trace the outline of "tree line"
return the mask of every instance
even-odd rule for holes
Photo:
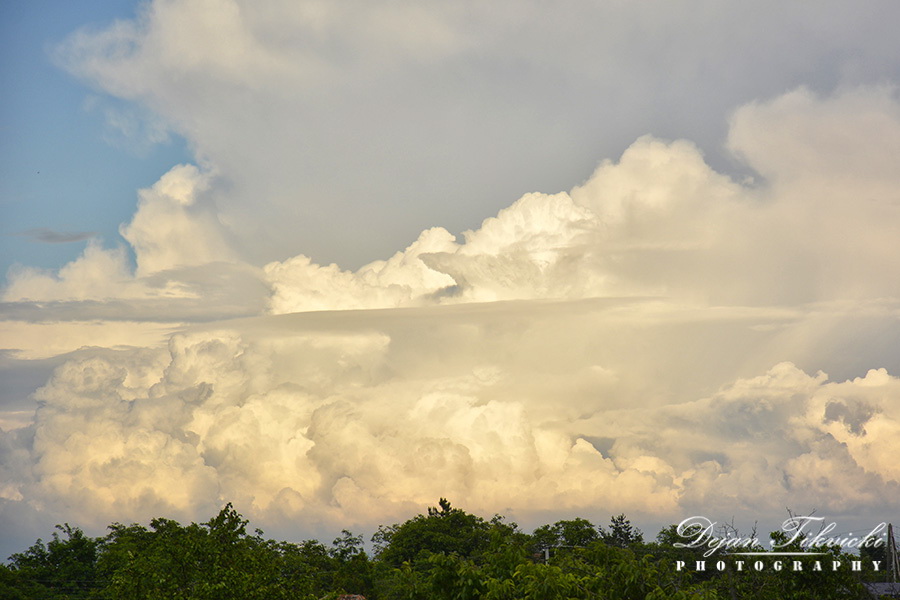
[[[105,536],[95,538],[68,524],[58,526],[48,543],[41,540],[0,566],[0,598],[11,600],[64,599],[203,600],[335,599],[344,594],[359,594],[370,600],[544,600],[595,599],[599,600],[828,599],[868,598],[860,581],[875,577],[865,560],[863,572],[846,569],[813,571],[813,560],[836,561],[844,565],[859,559],[835,547],[807,549],[826,553],[800,557],[802,570],[776,569],[770,556],[764,569],[715,568],[718,561],[728,559],[727,550],[706,561],[701,548],[675,547],[679,539],[674,525],[661,531],[655,541],[645,543],[642,532],[623,515],[613,516],[606,528],[579,517],[541,526],[529,534],[499,515],[486,520],[440,500],[439,505],[400,524],[381,526],[371,539],[373,550],[366,552],[363,538],[346,530],[328,546],[313,539],[297,543],[265,539],[261,530],[248,531],[248,522],[229,504],[206,523],[183,525],[171,519],[155,518],[147,526],[113,523]]]

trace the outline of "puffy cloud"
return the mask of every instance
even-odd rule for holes
[[[150,188],[139,191],[138,207],[131,221],[120,228],[128,247],[104,248],[99,240],[91,239],[80,257],[54,272],[25,267],[12,268],[0,304],[0,329],[5,332],[4,347],[21,358],[43,358],[68,353],[85,346],[158,346],[182,321],[201,321],[256,313],[264,305],[266,292],[259,270],[237,260],[216,217],[212,200],[206,194],[211,176],[192,165],[180,165],[173,168]]]
[[[79,258],[61,268],[56,275],[32,268],[14,268],[9,275],[9,283],[4,292],[4,301],[34,301],[104,299],[114,297],[133,297],[142,295],[144,291],[140,285],[132,281],[125,248],[105,249],[97,242],[91,240]]]
[[[893,156],[900,152],[900,105],[894,85],[846,89],[824,98],[805,88],[800,88],[769,101],[748,103],[734,112],[729,127],[728,144],[731,149],[784,194],[786,190],[792,193],[792,199],[810,202],[843,201],[849,203],[894,201],[897,195]]]
[[[569,193],[526,195],[484,222],[478,230],[465,232],[460,245],[443,229],[426,231],[411,247],[388,260],[366,265],[354,273],[314,265],[304,256],[266,266],[266,272],[275,292],[272,301],[273,313],[332,308],[374,308],[442,303],[542,298],[580,298],[604,295],[656,293],[665,289],[657,282],[642,286],[628,280],[643,276],[640,269],[629,263],[630,274],[618,273],[615,264],[632,252],[708,249],[720,235],[725,215],[742,192],[740,187],[708,167],[696,147],[685,141],[668,143],[645,136],[630,147],[618,163],[604,162],[586,183]]]
[[[3,296],[3,301],[64,301],[126,299],[169,297],[195,297],[188,282],[179,281],[176,270],[199,265],[233,261],[233,255],[212,212],[197,207],[197,198],[207,189],[209,177],[191,165],[180,165],[173,168],[150,188],[139,192],[140,201],[131,222],[122,226],[121,232],[133,251],[137,267],[133,274],[126,248],[106,249],[93,239],[79,258],[63,267],[55,275],[26,267],[13,270]],[[150,279],[163,271],[170,271],[169,275]]]
[[[233,260],[233,253],[223,237],[221,225],[216,220],[214,212],[208,210],[201,212],[196,210],[199,204],[198,199],[209,187],[209,174],[202,174],[194,165],[180,165],[170,170],[151,188],[140,192],[137,211],[130,223],[121,228],[121,233],[134,250],[137,265],[136,276],[140,277],[175,268]]]
[[[765,1],[750,9],[735,1],[709,6],[685,0],[651,8],[629,4],[577,2],[562,11],[537,2],[400,3],[341,1],[159,0],[145,3],[136,18],[76,33],[56,51],[60,62],[98,90],[142,105],[188,141],[200,160],[221,174],[220,216],[239,242],[242,254],[258,266],[303,252],[318,262],[357,266],[390,254],[422,230],[439,224],[454,232],[469,228],[527,190],[554,191],[584,178],[597,158],[617,155],[637,137],[650,131],[667,138],[689,136],[721,165],[729,163],[720,146],[726,132],[724,116],[736,106],[804,85],[830,93],[841,85],[878,84],[900,76],[898,44],[890,25],[898,7],[882,0],[863,12],[833,0],[814,6]]]
[[[122,235],[130,246],[110,249],[91,239],[81,256],[55,273],[29,268],[13,268],[0,307],[0,328],[4,335],[4,352],[20,360],[40,360],[71,353],[85,347],[160,346],[184,320],[196,322],[258,313],[265,301],[266,292],[257,269],[236,261],[214,214],[214,200],[207,194],[212,176],[189,164],[172,168],[153,187],[140,191],[138,208],[131,222],[122,226]],[[3,420],[20,424],[25,394],[18,390],[19,398],[4,397]],[[133,251],[136,268],[131,264],[128,250]]]
[[[898,296],[898,278],[882,276],[900,269],[893,247],[896,225],[900,220],[900,181],[891,160],[900,144],[900,105],[892,88],[868,88],[821,99],[804,90],[740,108],[733,119],[729,146],[766,179],[737,182],[709,167],[698,147],[684,140],[667,142],[646,135],[631,145],[617,162],[604,161],[585,183],[558,195],[528,194],[457,241],[442,229],[429,230],[404,252],[349,273],[334,266],[320,267],[304,256],[266,266],[267,278],[275,291],[270,305],[273,312],[350,308],[372,308],[518,299],[658,295],[701,304],[789,304]]]
[[[610,453],[625,465],[649,458],[662,462],[679,477],[681,491],[680,502],[684,510],[707,510],[711,507],[731,507],[736,511],[775,514],[781,506],[824,507],[831,512],[868,512],[888,503],[900,484],[897,470],[882,463],[896,450],[892,432],[870,434],[865,427],[874,414],[891,410],[898,392],[898,379],[881,370],[845,382],[830,382],[823,372],[810,376],[789,363],[781,363],[761,376],[737,380],[708,399],[643,411],[619,411],[591,421],[597,435],[616,437]],[[887,422],[897,425],[895,416],[884,418],[882,427]],[[869,404],[859,399],[860,394],[873,399]]]
[[[682,333],[648,319],[623,323],[619,310],[635,315],[640,307],[620,302],[613,308],[599,303],[573,316],[570,304],[522,304],[513,318],[509,310],[473,311],[452,307],[356,312],[354,318],[335,319],[335,312],[247,319],[228,329],[212,326],[172,337],[167,349],[96,350],[65,363],[36,395],[39,404],[32,439],[6,437],[7,451],[18,457],[9,469],[7,496],[54,514],[67,514],[97,525],[111,519],[145,519],[161,512],[195,518],[223,501],[234,501],[252,518],[280,527],[288,520],[369,527],[445,496],[461,500],[469,509],[489,513],[503,506],[521,516],[551,510],[640,514],[672,519],[700,509],[751,512],[761,517],[777,515],[785,505],[868,514],[894,504],[900,477],[893,460],[900,417],[895,408],[900,380],[883,369],[835,383],[823,373],[809,374],[790,363],[781,363],[756,376],[741,376],[741,356],[721,365],[706,381],[732,377],[703,398],[697,380],[682,395],[665,390],[683,376],[697,378],[702,371],[685,372],[685,364],[699,363],[736,331],[744,331],[741,343],[753,341],[746,315],[721,319],[712,326],[715,336],[691,347]],[[705,326],[685,312],[671,319],[691,335],[703,335]],[[659,355],[636,361],[632,349],[660,346]],[[686,355],[668,365],[661,357],[677,350]],[[661,384],[646,385],[653,372]]]
[[[898,451],[898,428],[900,417],[895,400],[900,390],[897,378],[889,375],[886,369],[872,369],[863,377],[831,386],[828,390],[814,397],[808,409],[806,417],[807,422],[823,429],[843,446],[856,463],[868,473],[875,474],[900,483],[900,469],[890,456]]]
[[[313,264],[309,258],[301,255],[282,262],[271,263],[265,267],[266,277],[272,289],[271,308],[274,313],[283,313],[310,310],[340,310],[364,308],[390,308],[424,303],[431,296],[456,284],[451,277],[428,267],[422,260],[422,255],[455,249],[454,237],[441,227],[424,231],[416,241],[403,252],[399,252],[386,261],[377,261],[369,264],[355,273],[344,271],[334,264],[324,267]]]
[[[371,522],[384,513],[381,506],[428,502],[436,494],[453,495],[485,508],[508,500],[509,489],[529,490],[529,503],[578,505],[578,498],[611,496],[617,505],[672,506],[671,490],[660,489],[653,477],[634,470],[618,470],[591,445],[541,421],[527,398],[517,399],[497,391],[510,374],[463,361],[476,371],[466,376],[460,363],[434,374],[433,358],[409,356],[428,347],[420,341],[396,339],[382,331],[365,334],[324,331],[314,323],[291,326],[280,323],[281,334],[243,335],[227,331],[210,331],[172,337],[168,352],[125,349],[66,362],[36,395],[39,402],[33,451],[35,481],[24,490],[34,501],[67,508],[75,497],[85,519],[113,513],[139,519],[157,509],[185,514],[226,498],[236,500],[264,519],[267,512],[315,515],[322,519],[364,518]],[[396,372],[400,370],[419,372],[419,379]],[[472,327],[448,322],[450,331]]]
[[[219,180],[193,167],[177,167],[142,195],[135,218],[121,230],[136,253],[133,274],[123,252],[89,246],[83,257],[54,276],[33,274],[12,279],[3,309],[37,323],[4,323],[18,358],[79,349],[79,336],[113,347],[131,339],[144,348],[83,348],[73,353],[38,392],[34,425],[2,433],[6,506],[27,505],[46,514],[102,522],[171,514],[197,519],[229,499],[254,518],[281,527],[286,523],[374,526],[447,495],[474,511],[632,513],[675,519],[705,508],[776,515],[786,505],[869,515],[897,507],[898,358],[897,257],[886,250],[899,222],[888,161],[868,162],[851,195],[845,193],[854,170],[840,168],[840,155],[890,152],[900,127],[893,90],[881,87],[821,99],[803,90],[736,111],[731,144],[765,180],[740,182],[711,168],[694,143],[641,137],[616,161],[604,161],[585,182],[564,193],[526,195],[458,239],[443,228],[428,229],[403,251],[351,271],[298,256],[258,269],[238,261],[239,249],[218,219]],[[77,316],[54,344],[38,347],[53,315]],[[125,321],[121,337],[87,323],[88,309]],[[124,333],[136,313],[155,323],[140,339]],[[156,344],[175,317],[195,324]],[[841,126],[863,111],[878,127]],[[771,167],[767,144],[784,159]],[[781,139],[791,123],[803,134]],[[844,142],[821,144],[815,133]]]

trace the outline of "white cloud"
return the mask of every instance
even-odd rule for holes
[[[741,107],[732,115],[728,139],[730,148],[764,177],[780,189],[789,191],[797,201],[801,195],[809,201],[840,199],[849,202],[894,200],[897,196],[893,157],[900,151],[900,107],[895,86],[849,88],[824,99],[803,87],[766,102],[755,102]]]
[[[129,247],[104,248],[99,240],[90,240],[81,256],[55,272],[23,267],[11,269],[0,307],[0,333],[4,353],[24,366],[25,361],[35,361],[35,368],[49,374],[49,364],[58,364],[57,356],[69,358],[103,348],[139,347],[154,348],[164,347],[169,336],[187,323],[256,314],[265,306],[267,291],[260,270],[237,260],[216,217],[213,199],[207,195],[211,176],[188,164],[172,168],[153,187],[139,191],[138,207],[131,221],[120,228]],[[30,414],[28,396],[34,388],[23,392],[21,381],[5,381],[0,420],[7,429],[26,424],[22,416]],[[133,252],[134,266],[128,253]]]
[[[730,140],[732,150],[766,178],[762,182],[737,182],[707,166],[700,151],[688,141],[665,142],[645,135],[626,150],[618,162],[604,161],[584,184],[556,195],[527,194],[457,242],[443,229],[427,230],[416,243],[386,262],[376,261],[354,272],[316,265],[303,256],[266,266],[267,278],[275,290],[271,305],[274,313],[331,308],[376,308],[442,303],[544,298],[580,298],[617,295],[659,295],[691,302],[719,304],[790,304],[898,296],[898,278],[883,276],[900,269],[894,248],[900,213],[900,180],[889,158],[896,155],[900,142],[900,105],[892,88],[869,88],[820,100],[803,90],[737,110]]]
[[[23,360],[39,360],[69,353],[86,346],[108,348],[129,346],[146,347],[164,346],[169,335],[182,326],[182,323],[166,323],[123,321],[69,321],[34,322],[14,320],[0,321],[0,336],[4,339],[8,349],[13,351],[16,358]]]
[[[334,264],[324,267],[313,264],[309,258],[301,255],[282,262],[271,263],[265,267],[266,278],[273,291],[271,302],[272,312],[283,313],[310,310],[340,310],[364,308],[390,308],[424,303],[427,297],[456,284],[451,277],[430,268],[422,261],[422,254],[452,250],[456,248],[453,236],[440,227],[424,231],[415,242],[402,252],[398,252],[388,260],[370,263],[355,273],[344,271]]]
[[[735,111],[728,144],[761,181],[738,181],[712,168],[694,143],[641,136],[616,161],[604,160],[586,181],[565,193],[529,193],[459,238],[440,227],[426,229],[405,250],[352,271],[287,254],[256,269],[241,215],[293,197],[287,184],[302,177],[308,155],[287,153],[285,139],[302,130],[277,111],[251,110],[252,126],[230,128],[272,77],[287,68],[291,77],[326,77],[328,68],[284,63],[282,50],[300,42],[278,38],[277,11],[239,19],[243,5],[222,2],[222,13],[200,27],[183,17],[212,3],[153,3],[142,21],[72,42],[87,54],[79,66],[117,94],[144,98],[197,139],[205,167],[178,166],[141,194],[136,214],[120,231],[135,254],[90,243],[83,256],[54,274],[25,269],[13,275],[3,297],[12,309],[46,310],[38,323],[3,322],[20,357],[45,357],[96,343],[117,349],[82,348],[34,396],[40,404],[33,427],[3,433],[5,499],[56,515],[103,522],[170,515],[201,518],[222,501],[234,500],[249,516],[281,524],[302,516],[308,523],[374,524],[444,496],[464,499],[468,508],[489,513],[506,506],[522,514],[556,510],[626,511],[670,517],[705,506],[776,513],[787,503],[868,514],[896,508],[899,372],[897,347],[900,260],[893,251],[900,212],[898,175],[891,161],[900,139],[900,110],[892,87],[852,89],[824,98],[803,89]],[[412,30],[386,53],[424,44],[426,60],[441,60],[469,44],[441,20],[426,40]],[[337,19],[329,6],[303,5],[313,40],[323,44]],[[233,64],[187,39],[186,29],[214,49],[224,43],[212,24],[234,37],[242,58]],[[226,315],[253,318],[195,327],[154,344],[169,322],[216,320]],[[236,89],[215,115],[199,109],[212,95]],[[338,43],[330,61],[353,60],[355,46]],[[275,150],[260,152],[272,130],[281,128]],[[96,325],[83,315],[89,308],[107,322]],[[125,330],[152,321],[141,336]],[[39,338],[53,334],[57,340],[41,348]],[[291,170],[266,182],[260,174]],[[352,159],[342,177],[357,176]],[[51,324],[59,314],[74,322]]]
[[[2,299],[7,302],[30,301],[34,302],[158,298],[191,298],[197,296],[190,288],[192,282],[179,280],[186,267],[234,262],[234,254],[227,243],[211,206],[202,206],[198,199],[208,187],[209,175],[203,174],[193,165],[180,165],[173,168],[149,189],[140,190],[138,207],[130,223],[121,226],[121,233],[134,252],[136,269],[132,270],[126,249],[122,246],[112,249],[103,248],[99,241],[91,240],[79,258],[63,267],[55,274],[31,268],[17,268],[12,271]]]
[[[679,477],[682,492],[680,500],[684,510],[731,506],[734,511],[775,514],[782,506],[822,507],[825,511],[867,513],[891,502],[890,498],[900,483],[897,471],[873,461],[887,459],[894,450],[893,434],[872,434],[863,429],[870,418],[895,403],[898,380],[882,370],[854,380],[831,383],[823,372],[811,377],[790,363],[781,363],[762,376],[738,380],[706,400],[644,411],[621,411],[594,421],[598,435],[618,437],[610,452],[624,456],[624,465],[641,456],[664,461]],[[861,392],[877,399],[848,418],[837,410],[827,417],[821,405],[856,405]]]
[[[40,401],[33,444],[21,440],[12,446],[22,459],[7,480],[32,506],[99,524],[112,519],[145,519],[158,513],[198,516],[220,502],[235,501],[250,517],[278,525],[301,518],[311,523],[376,525],[386,517],[442,496],[463,500],[469,509],[489,513],[502,506],[521,514],[552,510],[628,512],[672,518],[702,507],[776,516],[786,505],[868,514],[892,505],[900,478],[893,460],[900,417],[895,408],[900,380],[883,370],[838,383],[782,362],[761,375],[741,378],[744,358],[739,352],[708,374],[684,366],[703,362],[725,342],[744,344],[749,353],[779,336],[770,331],[762,341],[747,327],[748,315],[733,315],[705,325],[691,313],[671,314],[669,326],[647,318],[657,307],[620,301],[611,306],[600,302],[573,314],[571,303],[502,305],[478,312],[455,307],[359,312],[338,320],[333,312],[248,319],[229,329],[212,327],[172,337],[167,350],[136,349],[88,353],[63,365],[35,397]],[[696,395],[710,381],[721,382],[706,398]],[[654,348],[649,356],[637,357],[633,348]],[[808,340],[808,352],[814,353],[819,340]],[[678,394],[682,376],[691,383]],[[764,310],[749,322],[767,320]],[[678,351],[680,360],[663,360]],[[691,335],[707,339],[689,344]]]
[[[646,252],[713,251],[723,228],[730,225],[725,216],[744,207],[735,203],[748,193],[707,166],[695,146],[683,141],[668,143],[645,136],[629,148],[618,163],[604,162],[586,183],[569,193],[526,195],[475,230],[463,233],[463,244],[458,244],[442,229],[426,231],[415,244],[387,262],[374,262],[353,273],[312,265],[306,256],[268,265],[265,269],[275,291],[271,306],[274,313],[339,307],[368,308],[444,303],[542,298],[579,298],[605,295],[665,293],[665,283],[634,281],[643,276],[641,265],[634,265],[630,256]],[[624,259],[629,273],[620,273],[615,263]]]
[[[61,268],[56,275],[37,269],[25,267],[13,269],[9,275],[9,283],[4,292],[4,301],[81,300],[91,298],[104,299],[112,297],[132,297],[141,295],[143,290],[132,282],[125,248],[104,249],[99,243],[91,240],[79,258]]]
[[[410,3],[339,1],[160,0],[146,3],[137,18],[73,35],[57,52],[60,63],[96,88],[156,113],[222,176],[217,202],[221,219],[236,237],[241,255],[257,266],[304,252],[318,262],[356,266],[390,254],[422,230],[439,224],[454,232],[469,228],[526,191],[555,191],[586,177],[597,158],[617,155],[637,137],[650,132],[664,138],[690,137],[722,166],[728,160],[720,149],[725,132],[725,114],[736,106],[804,85],[827,92],[844,85],[878,84],[900,76],[898,43],[889,24],[898,7],[878,0],[864,12],[834,0],[811,6],[764,1],[749,9],[737,1],[702,7],[689,0],[649,8],[638,4],[576,2],[562,9],[535,2]]]
[[[121,228],[121,234],[134,249],[137,265],[136,276],[141,277],[176,268],[233,260],[234,255],[223,236],[221,225],[217,222],[213,207],[200,205],[198,199],[209,187],[209,174],[203,174],[193,165],[180,165],[170,170],[151,189],[141,190],[137,211],[129,224]]]

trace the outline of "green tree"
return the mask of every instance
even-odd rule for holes
[[[123,526],[115,523],[106,539],[100,566],[109,584],[102,594],[107,598],[216,600],[277,598],[284,596],[279,545],[248,534],[246,530],[247,521],[229,504],[207,523],[183,526],[174,520],[158,518],[151,521],[149,530],[139,525]]]
[[[324,545],[315,540],[308,540],[298,544],[282,542],[277,545],[279,560],[280,579],[287,598],[304,598],[308,597],[319,598],[327,593],[336,589],[336,580],[339,567],[338,562]]]
[[[332,600],[342,592],[363,594],[371,600],[526,600],[709,600],[747,598],[763,600],[863,599],[867,596],[850,564],[861,559],[833,546],[808,547],[800,538],[789,545],[783,531],[772,534],[781,551],[797,552],[797,556],[763,555],[749,559],[721,550],[712,558],[702,556],[702,549],[674,548],[680,537],[672,526],[661,531],[654,543],[642,544],[642,535],[623,514],[612,518],[609,532],[594,528],[589,521],[577,518],[540,527],[529,537],[498,515],[488,521],[455,508],[442,498],[438,506],[402,524],[378,529],[378,554],[371,560],[363,550],[362,537],[345,530],[327,547],[312,539],[298,544],[263,539],[261,531],[247,532],[248,522],[229,504],[206,523],[185,525],[160,517],[147,526],[112,524],[106,537],[94,540],[70,525],[59,526],[48,544],[39,541],[0,568],[0,598],[14,600],[76,599],[193,600],[269,599]],[[732,562],[725,570],[675,569],[675,560],[704,560]],[[545,563],[531,553],[536,542],[565,546]],[[738,573],[733,562],[740,559],[766,562],[761,571],[748,565]],[[773,567],[778,560],[801,564],[801,568]],[[846,568],[831,570],[831,563],[839,562]]]
[[[349,530],[343,530],[341,535],[333,541],[330,554],[336,561],[336,572],[333,584],[333,589],[344,593],[357,594],[369,597],[373,592],[373,566],[363,548],[363,536],[354,536]]]
[[[0,564],[0,598],[7,600],[30,600],[34,598],[52,598],[56,596],[50,589],[38,583],[28,574],[14,569],[4,564]]]
[[[426,515],[419,515],[393,528],[380,530],[381,536],[378,541],[383,545],[378,555],[379,559],[397,568],[404,562],[426,557],[430,554],[455,554],[465,557],[473,557],[486,550],[489,545],[491,524],[481,518],[451,506],[450,502],[441,497],[438,507],[429,507]]]
[[[643,543],[643,535],[640,529],[634,527],[624,514],[620,514],[611,518],[608,532],[600,529],[600,534],[602,539],[607,545],[624,548]]]
[[[57,525],[51,539],[46,545],[40,539],[23,553],[13,554],[10,558],[10,569],[17,573],[17,580],[31,582],[28,586],[33,590],[41,590],[42,597],[51,598],[86,598],[100,586],[97,572],[98,540],[85,535],[80,528],[71,526],[67,523],[63,525]]]
[[[551,525],[544,525],[535,529],[532,535],[535,550],[541,551],[548,548],[561,547],[583,547],[600,539],[600,534],[597,528],[588,520],[581,518],[577,518],[569,520],[561,520]]]

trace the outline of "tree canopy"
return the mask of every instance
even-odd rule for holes
[[[155,518],[147,525],[113,523],[105,536],[94,539],[70,524],[59,525],[47,544],[41,540],[0,566],[0,598],[12,600],[62,599],[209,600],[250,599],[335,599],[341,594],[359,594],[370,600],[477,600],[562,599],[632,600],[750,598],[789,600],[867,597],[859,581],[864,574],[847,569],[817,573],[812,566],[822,555],[795,556],[804,568],[798,571],[770,567],[778,557],[767,558],[769,568],[742,572],[714,567],[717,561],[729,558],[727,552],[713,558],[706,570],[695,567],[704,556],[695,548],[677,548],[674,525],[661,531],[655,542],[645,543],[641,532],[622,514],[612,517],[606,529],[580,517],[540,526],[528,535],[498,515],[489,520],[467,513],[441,497],[437,506],[400,524],[381,527],[372,538],[374,553],[369,557],[362,536],[345,530],[328,546],[312,539],[297,543],[264,539],[261,531],[247,532],[248,522],[229,504],[207,522],[184,525],[167,518]],[[837,547],[811,549],[824,553],[828,560],[847,564],[862,557],[846,555]]]

